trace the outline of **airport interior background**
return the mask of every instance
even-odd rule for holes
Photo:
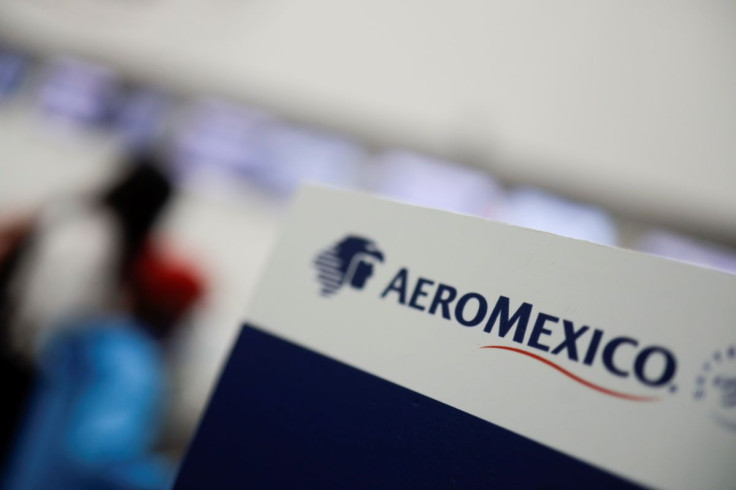
[[[155,229],[170,252],[197,266],[207,289],[165,352],[171,388],[160,451],[176,462],[184,452],[242,320],[292,196],[302,182],[309,181],[630,249],[736,274],[736,3],[721,0],[628,2],[431,0],[351,2],[332,0],[291,1],[277,0],[2,0],[0,14],[0,222],[43,208],[68,196],[85,195],[105,186],[128,160],[144,151],[156,153],[174,182],[176,196]]]

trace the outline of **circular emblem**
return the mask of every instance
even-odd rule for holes
[[[694,398],[708,408],[710,414],[715,421],[728,429],[736,431],[736,347],[732,345],[724,349],[716,351],[709,359],[705,361],[695,381]]]

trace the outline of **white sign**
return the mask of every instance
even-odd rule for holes
[[[671,488],[736,488],[736,277],[636,253],[459,215],[394,203],[364,195],[307,187],[299,195],[249,311],[248,321],[265,331],[449,405],[640,484]]]

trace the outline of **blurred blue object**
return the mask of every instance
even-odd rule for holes
[[[42,112],[48,119],[64,122],[73,125],[88,127],[107,124],[115,103],[116,81],[113,72],[105,67],[77,60],[66,58],[56,60],[49,65],[39,93],[39,102]]]
[[[5,486],[6,490],[32,490],[53,489],[66,490],[145,489],[150,490],[167,488],[172,475],[171,467],[151,453],[160,426],[165,390],[162,361],[158,345],[139,325],[125,316],[78,323],[62,330],[44,349],[39,364],[39,379],[6,474]]]
[[[0,49],[0,100],[7,98],[14,94],[20,86],[26,70],[27,60],[21,55]]]
[[[582,204],[564,199],[552,194],[531,188],[522,188],[510,193],[503,205],[496,210],[491,217],[499,221],[518,226],[549,232],[559,235],[605,245],[614,246],[618,243],[618,230],[612,217],[603,210],[595,206]]]
[[[413,204],[472,215],[484,215],[502,199],[502,190],[493,178],[484,171],[418,154],[404,151],[392,151],[381,156],[377,161],[378,173],[376,183],[378,193],[386,197]]]

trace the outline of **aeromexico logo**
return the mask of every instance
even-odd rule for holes
[[[426,314],[440,317],[476,335],[488,335],[489,339],[504,339],[508,341],[503,345],[491,342],[482,349],[509,352],[524,356],[544,364],[583,386],[609,396],[632,401],[647,402],[660,400],[663,391],[676,392],[677,388],[673,381],[677,372],[677,358],[671,350],[661,345],[649,345],[632,336],[610,335],[603,330],[541,310],[531,302],[502,295],[494,297],[473,291],[465,291],[453,285],[415,275],[406,268],[400,268],[380,290],[379,298]],[[384,255],[373,241],[366,238],[350,235],[318,254],[314,262],[322,296],[331,296],[346,287],[362,290],[373,273],[375,264],[384,262]],[[590,381],[584,373],[590,368],[601,368],[614,377],[634,380],[645,394],[619,391]]]
[[[334,294],[344,286],[348,286],[357,289],[363,289],[368,279],[373,275],[373,263],[383,261],[384,257],[382,253],[371,240],[358,236],[350,235],[319,254],[314,262],[318,272],[318,281],[321,287],[320,292],[322,296],[330,296]]]

